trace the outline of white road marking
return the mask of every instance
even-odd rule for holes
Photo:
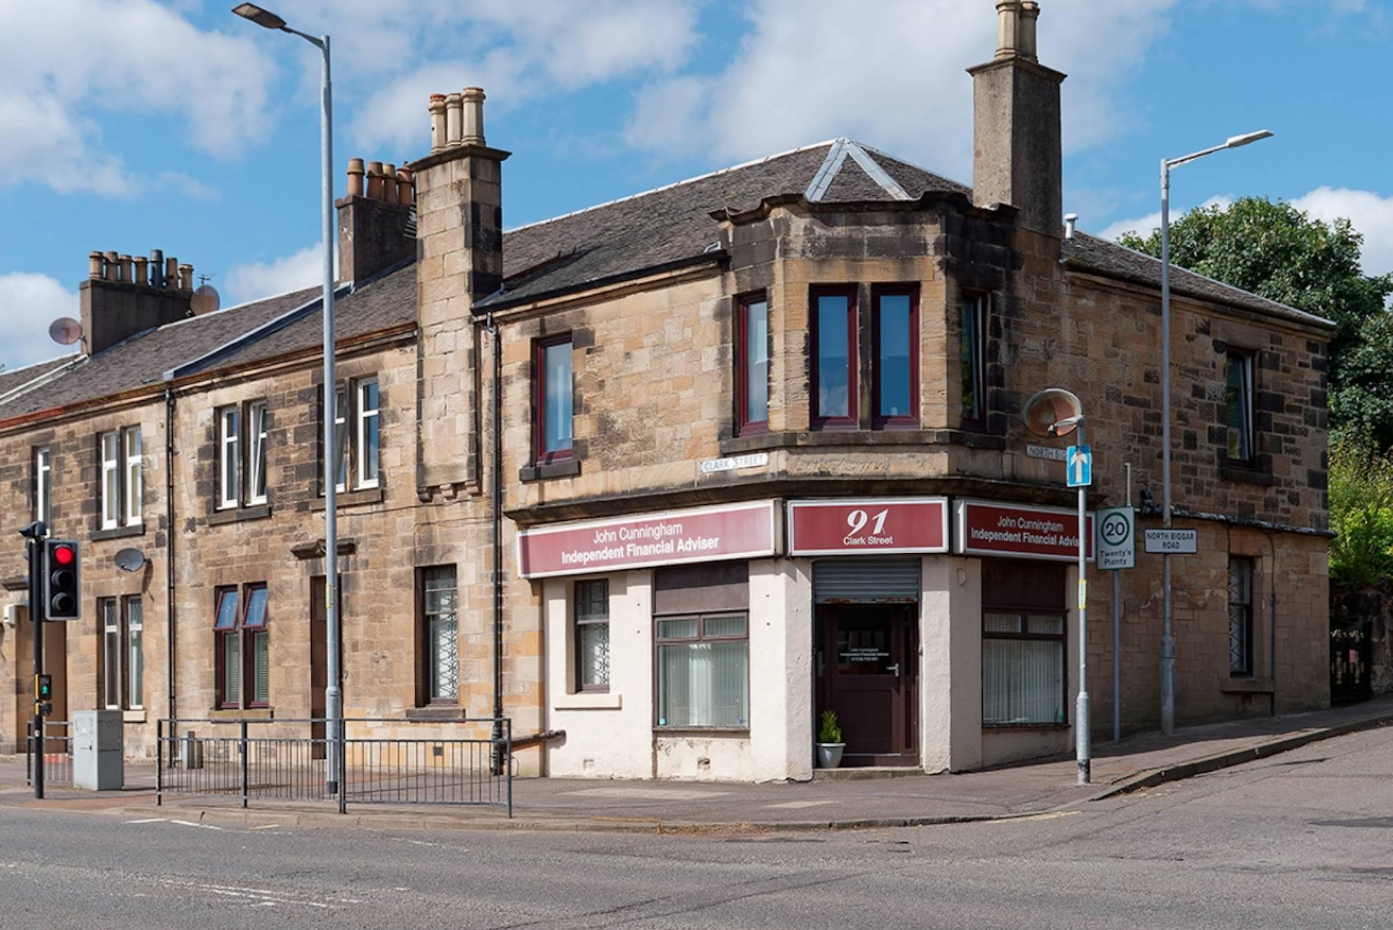
[[[207,829],[221,832],[223,828],[214,825],[180,820],[170,820],[169,822],[174,824],[192,827]]]
[[[149,819],[143,819],[123,822],[127,825],[133,825],[169,822],[164,818],[153,818]]]
[[[766,805],[770,809],[800,809],[827,805],[837,803],[835,800],[820,800],[816,801],[797,801]]]

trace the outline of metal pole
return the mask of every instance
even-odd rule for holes
[[[1171,349],[1169,207],[1170,163],[1163,159],[1161,163],[1161,310],[1162,360],[1161,382],[1163,431],[1162,444],[1163,526],[1169,530],[1172,524],[1171,447]],[[1170,553],[1163,551],[1163,629],[1160,664],[1161,704],[1161,730],[1169,736],[1174,731],[1174,671],[1175,649],[1172,625],[1172,597]]]
[[[33,626],[33,654],[34,676],[32,687],[34,740],[32,781],[35,799],[44,799],[45,747],[45,733],[38,692],[39,677],[43,672],[43,621],[45,613],[42,595],[41,573],[42,567],[40,563],[43,557],[43,541],[41,535],[37,538],[28,539],[30,579],[29,590],[30,605],[29,609],[30,619]]]
[[[330,39],[326,34],[317,40],[311,39],[322,51],[322,113],[321,126],[322,148],[323,266],[323,372],[325,411],[323,428],[325,504],[325,535],[327,670],[326,703],[327,731],[333,734],[327,754],[327,790],[331,795],[338,791],[339,757],[343,750],[342,731],[335,723],[342,717],[340,635],[340,585],[337,558],[337,472],[338,468],[337,417],[337,389],[335,372],[333,251],[335,230],[332,173],[332,101]]]
[[[1091,783],[1091,756],[1090,707],[1087,686],[1087,579],[1086,558],[1087,546],[1086,499],[1087,487],[1079,486],[1078,493],[1078,597],[1079,621],[1079,689],[1076,712],[1076,749],[1079,785],[1086,785]],[[1080,418],[1078,428],[1078,444],[1081,449],[1086,444],[1084,419]]]
[[[1112,572],[1113,633],[1113,743],[1120,742],[1120,628],[1121,623],[1119,570],[1115,569]]]
[[[503,767],[511,763],[500,742],[503,713],[503,622],[502,509],[501,392],[502,355],[501,350],[501,329],[491,312],[486,321],[492,340],[493,365],[492,431],[493,435],[492,477],[493,611],[494,706],[493,710],[491,771],[496,776],[503,772]]]

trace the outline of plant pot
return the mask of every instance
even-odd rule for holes
[[[817,755],[819,768],[833,769],[839,767],[846,743],[817,743]]]

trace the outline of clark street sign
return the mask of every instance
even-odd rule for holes
[[[1133,507],[1118,507],[1097,511],[1095,516],[1098,535],[1096,565],[1100,570],[1132,569],[1135,565],[1135,523]]]
[[[1177,554],[1197,554],[1198,531],[1194,529],[1148,529],[1144,531],[1145,549],[1146,553]]]

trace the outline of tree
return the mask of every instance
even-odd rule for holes
[[[1334,321],[1338,329],[1331,343],[1328,377],[1332,432],[1351,434],[1381,450],[1393,447],[1393,316],[1385,305],[1393,289],[1393,273],[1367,277],[1359,267],[1363,238],[1345,218],[1326,225],[1284,201],[1244,197],[1225,209],[1217,206],[1193,210],[1171,224],[1171,259],[1174,264],[1275,301]],[[1129,232],[1118,240],[1125,246],[1160,257],[1160,233],[1158,229],[1145,238]]]
[[[1332,444],[1329,477],[1329,503],[1332,529],[1336,534],[1330,545],[1330,572],[1332,583],[1348,589],[1358,589],[1376,586],[1383,579],[1393,575],[1393,456],[1374,454],[1352,437],[1341,437]]]

